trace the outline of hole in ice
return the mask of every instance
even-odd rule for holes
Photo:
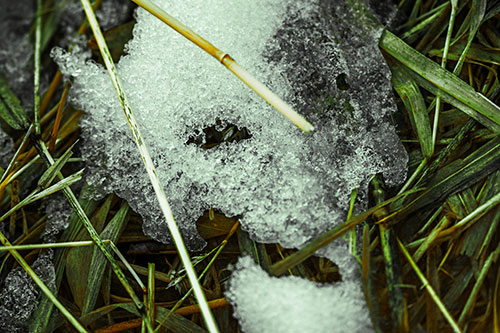
[[[348,90],[350,86],[347,82],[346,79],[347,79],[347,75],[344,73],[340,73],[336,78],[336,85],[338,89],[343,90]]]
[[[195,144],[204,149],[209,149],[217,146],[224,142],[239,142],[251,138],[252,136],[248,129],[245,127],[240,128],[233,124],[227,124],[224,129],[220,130],[221,126],[221,121],[217,120],[215,125],[202,129],[202,131],[196,130],[195,131],[194,135],[190,136],[186,144]]]

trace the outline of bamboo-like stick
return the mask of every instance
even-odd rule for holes
[[[288,119],[305,132],[310,132],[314,130],[314,126],[294,110],[290,105],[285,102],[243,68],[230,56],[226,53],[218,49],[175,18],[170,15],[158,6],[149,0],[131,0],[158,18],[186,38],[202,49],[220,62],[259,95]]]

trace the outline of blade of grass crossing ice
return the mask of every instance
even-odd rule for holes
[[[313,131],[315,127],[294,110],[290,106],[244,69],[231,57],[226,53],[218,49],[193,31],[149,0],[131,0],[161,20],[189,40],[219,61],[260,96],[281,113],[293,123],[305,132]]]
[[[198,302],[207,327],[210,332],[218,332],[218,329],[197,278],[186,248],[179,230],[174,218],[169,204],[159,179],[148,149],[143,139],[133,113],[129,105],[127,98],[123,89],[111,56],[92,8],[88,0],[81,0],[82,5],[100,50],[107,69],[117,93],[124,112],[133,134],[134,139],[139,151],[157,197],[159,204],[164,216],[185,268],[194,291],[195,296]],[[149,323],[148,329],[152,329],[149,320],[146,321]]]

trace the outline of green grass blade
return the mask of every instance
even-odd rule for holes
[[[472,0],[471,9],[471,18],[469,31],[467,43],[457,63],[453,72],[456,74],[460,73],[462,67],[469,49],[473,41],[485,15],[486,8],[487,2],[486,0]]]
[[[301,249],[282,260],[273,264],[270,268],[270,274],[277,276],[284,274],[291,268],[307,259],[311,256],[318,250],[344,234],[349,230],[364,221],[373,214],[391,203],[419,190],[417,189],[396,196],[387,200],[376,206],[369,209],[362,213],[355,216],[343,223],[322,234]]]
[[[56,162],[47,169],[38,180],[38,188],[46,188],[54,179],[72,155],[72,149],[76,143],[76,141],[72,146],[68,148],[64,154],[58,158]]]
[[[11,249],[16,250],[21,250],[44,249],[54,248],[69,247],[79,247],[92,246],[96,244],[92,241],[75,241],[73,242],[65,242],[49,243],[35,244],[13,245],[8,247],[0,247],[0,252],[7,251]],[[102,242],[106,244],[112,241],[108,239],[104,239]]]
[[[89,220],[72,191],[68,186],[63,191],[70,204],[78,216],[83,225],[87,230],[91,238],[104,254],[110,263],[112,269],[126,291],[132,299],[140,314],[142,314],[146,321],[147,321],[146,313],[144,304],[139,299],[131,286],[128,282],[122,270],[121,270],[113,256],[102,241],[100,237]],[[33,140],[34,146],[46,164],[51,165],[55,163],[43,141],[39,141]],[[57,177],[64,178],[60,172]]]
[[[496,133],[500,131],[500,126],[482,114],[479,113],[468,105],[459,100],[450,94],[445,92],[431,82],[427,80],[417,73],[407,68],[405,68],[408,75],[414,79],[417,84],[429,92],[435,95],[439,95],[441,101],[448,103],[452,105],[458,109],[479,122],[491,130]],[[480,95],[484,98],[486,97]]]
[[[389,31],[385,30],[380,40],[379,44],[382,49],[395,58],[401,63],[423,78],[441,91],[453,97],[468,107],[469,115],[486,126],[496,132],[500,132],[500,108],[483,95],[477,92],[470,86],[455,75],[444,69],[436,63],[415,50]]]
[[[55,184],[39,192],[34,192],[29,195],[24,199],[18,203],[7,212],[0,217],[0,222],[4,221],[8,217],[18,210],[27,205],[45,197],[59,191],[64,189],[79,181],[82,175],[83,169],[74,174],[67,177],[61,180]]]
[[[451,0],[451,12],[449,21],[447,34],[446,36],[441,65],[442,68],[446,69],[446,65],[448,57],[449,50],[451,37],[454,25],[454,23],[457,11],[457,0]],[[434,150],[437,138],[437,134],[439,125],[439,120],[441,104],[440,96],[437,94],[436,101],[434,119],[432,131],[431,147],[432,153]]]
[[[389,61],[390,68],[392,72],[392,85],[402,100],[408,112],[411,123],[419,140],[422,153],[425,158],[430,158],[433,152],[430,121],[424,99],[416,83],[402,69],[398,63],[393,61]]]
[[[428,292],[432,299],[436,304],[452,328],[455,333],[459,333],[462,332],[460,328],[449,312],[432,287],[427,279],[424,275],[420,270],[418,266],[413,259],[399,239],[397,241],[401,251],[404,255],[414,270],[421,281],[424,287]]]
[[[82,311],[82,315],[92,311],[96,303],[99,292],[100,292],[102,279],[104,275],[107,263],[107,261],[103,254],[96,248],[94,248],[93,254],[89,270],[88,279],[84,304]],[[129,214],[129,208],[128,203],[124,202],[114,217],[109,222],[100,235],[102,239],[109,239],[113,242],[117,241],[128,221]]]
[[[94,249],[95,248],[73,248],[68,251],[65,261],[66,261],[66,279],[70,290],[73,296],[74,302],[80,309],[84,308],[85,301],[88,293],[87,289],[88,281],[88,277],[90,273]],[[113,199],[113,195],[109,195],[90,217],[90,220],[97,233],[101,234],[103,229],[111,207]],[[88,232],[84,229],[80,229],[80,230],[73,240],[87,240],[90,238]]]
[[[161,209],[187,273],[206,324],[210,332],[218,332],[218,329],[200,285],[198,281],[182,237],[175,221],[169,204],[159,179],[148,149],[141,134],[133,113],[121,84],[111,56],[92,8],[88,0],[81,0],[81,2],[94,35],[109,74],[111,78],[126,117],[132,131],[133,137],[144,163],[145,167],[154,189]],[[150,329],[151,323],[146,319]]]
[[[33,332],[41,332],[50,331],[49,325],[53,323],[50,320],[53,310],[53,303],[45,296],[39,303],[37,308],[31,318],[30,323],[30,330]],[[69,249],[67,248],[60,248],[55,254],[54,264],[56,272],[56,281],[55,279],[56,290],[58,290],[62,281],[67,262],[66,260]],[[68,221],[68,228],[64,231],[60,240],[63,242],[70,241],[74,241],[77,235],[83,227],[83,223],[81,223],[79,215],[74,211]],[[81,207],[81,211],[87,216],[97,207],[97,201],[86,199],[92,195],[92,189],[85,183],[80,194],[80,198],[77,204]]]
[[[64,190],[75,183],[81,180],[83,171],[85,169],[82,169],[77,172],[71,175],[60,180],[55,184],[43,190],[38,193],[34,194],[26,204],[29,204],[37,200],[41,199],[57,192],[61,190]]]
[[[34,60],[34,115],[35,133],[40,136],[40,116],[39,112],[40,106],[40,69],[41,47],[42,35],[41,37],[42,29],[42,0],[36,0],[37,8],[35,22],[35,37]]]
[[[9,163],[9,164],[0,178],[0,184],[3,182],[13,169],[15,164],[15,162],[21,151],[28,140],[29,136],[30,136],[33,129],[33,125],[30,125],[25,134],[14,155],[11,159]]]
[[[20,101],[10,88],[6,78],[1,72],[0,75],[0,117],[2,117],[8,125],[15,129],[29,128],[29,121],[21,106]]]
[[[397,257],[397,253],[394,247],[394,235],[392,230],[385,225],[379,224],[379,233],[381,246],[384,259],[388,293],[388,300],[393,323],[392,324],[394,331],[402,332],[407,331],[408,324],[405,322],[404,307],[404,296],[401,287],[402,283],[403,285],[401,271]],[[380,204],[384,201],[385,195],[383,184],[377,175],[375,176],[370,183],[370,187],[375,204]]]
[[[402,216],[406,216],[427,206],[438,204],[450,195],[464,189],[484,177],[497,170],[500,164],[500,136],[496,136],[467,157],[452,165],[440,174],[429,180],[428,188],[420,194],[403,208],[388,217],[387,220],[393,220],[395,223],[401,221]],[[378,222],[384,222],[383,220]]]

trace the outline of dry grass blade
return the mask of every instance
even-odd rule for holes
[[[210,332],[218,332],[217,326],[208,306],[203,292],[199,284],[188,253],[179,230],[172,214],[172,212],[148,150],[143,139],[138,126],[123,89],[109,51],[92,8],[88,0],[81,0],[82,5],[100,50],[107,69],[117,93],[124,112],[133,134],[134,140],[141,155],[145,167],[153,187],[163,214],[184,265],[198,302],[201,308],[205,322]],[[145,318],[149,330],[152,330],[150,321]]]
[[[226,53],[218,49],[173,17],[149,0],[131,0],[133,1],[161,20],[172,28],[216,59],[225,66],[260,96],[281,113],[293,123],[305,132],[309,132],[314,130],[314,126],[305,119],[290,106],[244,69],[231,57]]]

